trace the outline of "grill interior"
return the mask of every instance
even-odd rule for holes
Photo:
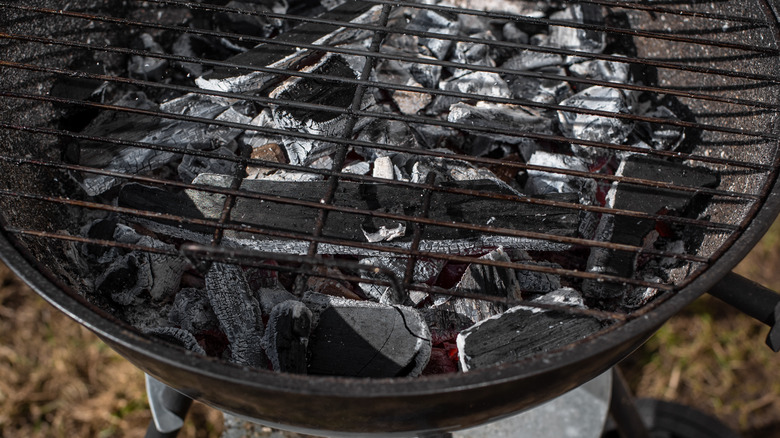
[[[4,232],[49,278],[111,314],[116,306],[89,291],[98,274],[72,261],[85,244],[188,258],[194,272],[218,261],[277,271],[288,279],[290,291],[300,293],[311,277],[383,286],[402,298],[412,293],[469,298],[591,316],[611,328],[649,313],[678,291],[690,285],[730,248],[765,204],[777,172],[777,25],[771,5],[758,1],[734,13],[726,3],[581,1],[576,4],[601,7],[608,20],[601,25],[474,8],[479,2],[456,2],[456,6],[373,0],[355,4],[361,11],[312,17],[291,5],[290,12],[250,11],[235,5],[168,0],[116,2],[83,1],[63,7],[52,2],[0,3],[4,16],[0,84],[0,166]],[[514,188],[530,171],[584,178],[607,190],[614,183],[649,191],[684,193],[704,202],[694,216],[642,211],[552,197],[518,196],[493,186],[445,184],[433,177],[405,181],[343,171],[365,149],[429,160],[453,160],[509,176]],[[630,144],[578,139],[560,133],[453,121],[421,112],[405,113],[391,103],[393,93],[475,103],[522,105],[555,120],[557,112],[608,117],[634,124],[683,130],[684,142],[673,150],[647,149]],[[598,86],[678,105],[674,119],[630,112],[618,114],[502,95],[476,95],[471,91],[388,82],[377,75],[377,68],[391,60],[424,68],[492,73],[503,77],[566,83],[574,92]],[[658,295],[644,307],[633,308],[586,296],[587,308],[471,293],[414,278],[415,269],[430,261],[457,267],[474,264],[556,276],[575,290],[587,281],[658,290]],[[95,117],[109,116],[144,121],[165,120],[265,136],[273,141],[310,140],[330,145],[329,163],[318,167],[251,156],[240,148],[228,156],[214,148],[193,149],[160,142],[139,142],[84,130]],[[693,236],[682,251],[600,240],[596,237],[468,220],[469,216],[443,214],[444,204],[453,199],[474,205],[494,205],[513,211],[570,212],[578,217],[615,216],[655,222],[681,236]],[[499,65],[472,65],[392,49],[387,42],[399,34],[443,42],[483,44],[493,51],[540,53],[626,63],[634,73],[634,82],[625,83],[539,70],[518,70]],[[161,101],[186,94],[238,100],[253,108],[252,117],[268,107],[340,120],[339,132],[313,133],[129,105],[117,99],[119,91],[143,92]],[[475,36],[441,34],[430,29],[399,28],[399,17],[424,11],[451,15],[533,29],[569,28],[605,34],[611,50],[597,53]],[[185,181],[165,168],[137,173],[81,164],[73,156],[74,146],[87,144],[108,148],[140,148],[221,163],[239,178],[217,187]],[[262,43],[282,53],[298,50],[303,60],[298,67],[249,64],[240,56],[161,54],[133,43],[145,32],[161,42],[187,35],[248,47]],[[449,144],[479,136],[502,136],[560,151],[572,144],[601,153],[587,158],[588,170],[566,169],[530,163],[522,157],[475,156]],[[193,190],[218,204],[214,213],[195,215],[154,205],[144,208],[121,203],[118,186],[90,197],[77,182],[92,176],[142,184],[174,195]],[[719,179],[716,187],[690,186],[615,173],[599,166],[598,157],[629,153],[711,170]],[[201,237],[169,239],[171,245],[160,247],[87,236],[83,228],[95,219],[110,216],[132,224],[155,222],[195,231]],[[676,260],[667,280],[649,280],[639,275],[617,275],[586,269],[587,254],[595,248],[638,255],[644,261]],[[441,129],[445,151],[359,137],[366,124],[375,121]],[[180,66],[190,63],[215,76],[254,69],[274,84],[264,91],[224,91],[201,88]],[[552,247],[567,247],[562,256],[543,254],[532,260],[489,260],[481,257],[499,245],[494,241],[543,242]],[[254,167],[309,175],[318,183],[298,183],[307,189],[281,184],[278,191],[251,190],[240,178]],[[407,223],[405,243],[371,242],[338,230],[347,222],[376,223]],[[282,24],[267,37],[202,26],[213,16],[238,13]],[[356,205],[349,201],[350,186],[361,190],[378,185],[415,201],[415,210],[395,211],[391,205]],[[360,47],[287,37],[296,25],[328,31],[339,26],[363,35]],[[267,93],[291,77],[348,91],[315,103],[306,95]],[[316,69],[317,63],[334,55],[360,60],[361,69],[353,78]],[[159,79],[127,73],[127,63],[134,55],[169,64]],[[401,261],[398,269],[361,263],[350,255],[358,251]],[[92,82],[103,83],[101,94],[81,96],[59,92],[57,88]],[[246,207],[262,203],[271,208],[259,221],[244,221]],[[277,212],[305,212],[303,224],[268,219]],[[426,236],[472,236],[458,249]],[[267,241],[294,243],[292,251],[266,250]],[[364,106],[364,97],[370,94],[385,105]],[[474,250],[473,235],[491,238],[483,241]],[[159,191],[138,193],[154,200]],[[539,291],[523,290],[522,297],[531,297]],[[546,5],[553,10],[567,5]]]

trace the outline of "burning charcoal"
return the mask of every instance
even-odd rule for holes
[[[224,174],[235,175],[238,163],[234,161],[216,159],[187,154],[186,153],[178,167],[178,171],[180,179],[185,182],[191,182],[199,175],[203,173]],[[213,152],[228,157],[235,157],[235,154],[230,150],[224,147],[221,147]]]
[[[207,292],[203,289],[187,288],[182,288],[176,295],[172,306],[168,315],[168,320],[171,325],[179,327],[191,333],[199,333],[218,328],[219,323],[215,314],[211,306]]]
[[[230,360],[236,364],[258,368],[264,368],[267,361],[262,344],[264,329],[260,307],[249,286],[241,268],[237,266],[213,262],[205,277],[208,296],[221,328],[230,343]]]
[[[455,288],[455,292],[484,295],[517,300],[521,299],[521,291],[515,271],[512,269],[476,263],[472,263]],[[506,305],[496,302],[453,296],[443,304],[435,307],[448,310],[463,316],[476,323],[500,313],[506,309]],[[482,260],[512,262],[502,247],[480,258]]]
[[[256,294],[263,314],[270,315],[274,307],[286,301],[297,300],[295,296],[289,292],[278,286],[277,287],[269,288],[265,287],[258,290]]]
[[[674,150],[681,144],[685,137],[685,133],[683,127],[670,125],[665,125],[640,121],[636,123],[635,128],[633,133],[636,138],[634,146],[643,147],[650,149],[661,150]],[[643,116],[674,120],[679,119],[670,109],[665,106],[658,106],[654,108],[642,113]]]
[[[692,187],[715,187],[719,181],[717,175],[703,168],[692,167],[651,157],[633,155],[622,162],[616,174],[655,181],[670,182],[677,185]],[[608,197],[608,207],[625,210],[655,214],[664,211],[681,211],[690,201],[693,195],[689,192],[685,192],[668,189],[639,186],[623,182],[613,184]],[[616,243],[641,246],[646,235],[655,228],[655,221],[619,215],[603,215],[597,230],[600,239]],[[637,253],[597,248],[592,248],[587,264],[587,271],[629,278],[634,274]],[[622,296],[626,289],[624,285],[602,281],[585,280],[582,287],[583,293],[587,296],[604,300]]]
[[[517,15],[538,18],[544,18],[553,3],[545,0],[539,1],[517,1],[495,0],[452,0],[447,3],[459,8],[487,11],[491,13],[507,13]]]
[[[252,49],[230,58],[229,62],[247,67],[246,69],[226,68],[217,68],[211,73],[196,79],[196,83],[200,88],[219,91],[234,92],[260,91],[279,81],[278,75],[252,70],[252,67],[266,67],[295,69],[301,65],[311,61],[312,53],[307,50],[299,50],[291,46],[282,46],[269,43],[259,45]],[[365,35],[366,31],[341,28],[335,25],[309,22],[300,24],[275,37],[280,41],[320,44],[333,44],[358,36]],[[319,16],[324,19],[355,23],[370,22],[381,8],[367,2],[349,1]]]
[[[485,128],[493,128],[505,130],[513,129],[519,132],[552,133],[551,120],[543,116],[533,108],[525,107],[518,105],[491,103],[479,101],[474,105],[459,102],[451,107],[448,117],[449,122],[470,126],[477,126]],[[491,133],[487,134],[476,134],[481,137],[487,137],[512,144],[525,143],[525,138],[507,135]]]
[[[350,283],[337,279],[345,275],[339,269],[330,267],[319,266],[312,269],[317,275],[312,275],[308,277],[306,285],[314,292],[334,297],[338,297],[353,300],[362,300],[363,298],[354,292],[351,287]]]
[[[312,313],[301,301],[289,300],[276,305],[270,314],[263,340],[264,346],[274,371],[305,374],[307,370],[307,350],[312,327]]]
[[[602,53],[606,45],[605,33],[597,31],[558,26],[551,26],[550,31],[549,44],[553,47],[559,47],[564,49],[588,52],[593,53]],[[574,4],[569,6],[564,10],[553,14],[549,17],[554,20],[570,21],[576,23],[604,26],[604,14],[601,6],[592,4]]]
[[[309,343],[308,374],[353,376],[358,377],[387,377],[416,376],[420,374],[427,363],[431,352],[431,336],[426,324],[418,313],[412,308],[336,298],[318,294],[306,294],[304,301],[314,314],[314,324]]]
[[[406,28],[410,30],[441,34],[446,35],[456,35],[459,30],[459,24],[456,16],[446,15],[426,9],[421,9],[415,14]],[[441,60],[445,59],[452,44],[452,40],[448,40],[432,38],[420,38],[418,43],[427,48],[436,58]]]
[[[219,12],[214,15],[215,22],[223,29],[231,32],[262,37],[268,37],[278,31],[282,26],[281,20],[270,18],[261,14],[272,11],[276,13],[285,13],[287,9],[286,2],[278,1],[270,2],[259,2],[233,1],[227,2],[226,7],[254,13],[254,15],[223,12]]]
[[[130,58],[128,65],[128,71],[132,76],[148,80],[160,80],[168,65],[168,60],[156,57],[135,55]],[[142,33],[132,46],[137,49],[143,50],[152,53],[163,54],[165,50],[147,33]]]
[[[465,371],[492,366],[503,363],[515,361],[536,354],[560,348],[593,334],[601,328],[602,324],[596,318],[572,314],[562,311],[545,311],[521,305],[510,309],[504,313],[480,322],[458,334],[457,343],[461,369]]]
[[[145,333],[182,347],[195,353],[205,356],[208,354],[206,352],[192,333],[183,329],[172,327],[159,327],[145,330]]]
[[[579,177],[558,173],[529,169],[528,173],[529,179],[525,188],[532,194],[565,193],[579,193],[582,201],[588,204],[592,203],[595,195],[596,184],[593,179]],[[528,165],[542,166],[561,169],[588,172],[588,163],[584,158],[551,153],[543,151],[535,151],[528,161]]]
[[[441,148],[451,150],[459,150],[463,144],[464,136],[459,134],[459,132],[452,128],[437,125],[421,124],[411,124],[410,127],[414,135],[414,138],[418,139],[421,147],[425,147],[429,149],[434,149]]]
[[[618,62],[602,60],[588,60],[569,65],[569,72],[574,76],[618,83],[630,83],[630,75],[629,64]]]
[[[619,144],[623,143],[633,128],[633,124],[627,120],[592,115],[581,113],[572,113],[558,110],[559,127],[565,136],[583,140]],[[596,110],[621,114],[630,114],[629,105],[623,91],[615,89],[597,86],[592,86],[561,102],[560,105],[588,110]],[[588,146],[572,145],[572,149],[575,153],[587,156],[605,155],[609,154]]]
[[[519,289],[524,292],[539,293],[549,293],[557,290],[561,288],[560,275],[530,270],[519,269],[515,270]],[[560,265],[553,263],[533,260],[527,253],[521,252],[518,257],[513,257],[523,264],[527,264],[546,267],[561,268]]]

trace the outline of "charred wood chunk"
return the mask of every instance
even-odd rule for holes
[[[212,308],[207,292],[203,289],[189,288],[183,288],[177,293],[168,315],[168,319],[171,324],[193,333],[198,333],[216,329],[218,328],[219,322]]]
[[[559,127],[564,135],[571,138],[596,142],[620,144],[624,142],[633,129],[633,124],[630,120],[587,114],[587,112],[593,110],[619,114],[630,114],[629,96],[621,90],[599,86],[592,86],[562,101],[559,105],[577,108],[584,111],[580,113],[576,113],[558,110]],[[610,155],[611,151],[587,146],[572,144],[572,151],[576,154],[588,157],[594,157]]]
[[[251,290],[241,268],[237,266],[218,263],[213,263],[205,277],[208,296],[212,307],[219,321],[220,327],[230,343],[230,360],[236,364],[259,368],[265,368],[267,361],[263,348],[262,341],[264,330],[260,305]]]
[[[626,159],[617,170],[616,175],[670,183],[677,185],[691,187],[715,187],[718,183],[718,176],[707,169],[691,167],[683,164],[661,160],[651,157],[635,155]],[[693,198],[694,193],[621,182],[613,183],[608,197],[611,201],[608,206],[616,209],[655,214],[662,211],[681,212]],[[655,228],[655,221],[616,214],[603,216],[597,230],[597,237],[615,243],[641,246],[646,235]],[[634,274],[637,253],[599,248],[592,248],[587,265],[587,271],[629,278]],[[588,296],[599,299],[611,299],[622,296],[626,289],[624,285],[615,283],[586,280],[583,284],[583,292]]]
[[[558,26],[551,26],[549,42],[552,47],[559,47],[564,49],[575,50],[593,53],[602,53],[606,45],[606,33],[595,30]],[[552,19],[592,25],[603,26],[605,22],[604,11],[602,7],[598,5],[588,4],[574,4],[569,6],[564,10],[552,14],[550,17]]]
[[[457,338],[458,353],[462,370],[466,371],[514,361],[536,354],[559,348],[586,337],[600,329],[602,325],[599,321],[591,317],[570,314],[563,311],[544,311],[522,306],[517,306],[496,317],[485,320],[461,332]]]
[[[205,356],[207,353],[199,343],[192,333],[184,329],[172,327],[159,327],[156,328],[145,330],[145,333],[152,335],[165,341],[183,347],[188,350]]]
[[[309,294],[303,300],[315,314],[315,323],[309,343],[308,374],[355,376],[360,377],[387,377],[416,376],[420,374],[430,358],[431,348],[430,331],[420,315],[412,308],[400,306],[390,306],[373,303],[329,297],[317,294]]]
[[[311,331],[312,315],[311,311],[301,302],[293,300],[289,300],[276,305],[270,314],[263,340],[265,349],[274,371],[305,374],[307,370],[307,350]]]

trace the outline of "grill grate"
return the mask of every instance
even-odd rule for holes
[[[234,163],[240,176],[251,166],[317,174],[326,181],[326,190],[320,202],[246,191],[238,178],[227,188],[183,182],[159,172],[134,174],[63,162],[45,147],[39,155],[11,146],[0,151],[3,167],[47,169],[50,175],[80,174],[101,175],[167,189],[172,192],[191,190],[225,197],[218,218],[200,218],[114,205],[111,200],[60,192],[60,181],[27,190],[6,180],[0,194],[6,206],[16,202],[64,207],[86,218],[105,214],[207,227],[212,231],[210,244],[184,244],[176,251],[76,235],[74,223],[64,229],[52,224],[38,228],[27,226],[25,216],[5,218],[5,232],[18,237],[20,243],[61,241],[137,250],[206,261],[224,261],[271,269],[268,259],[296,267],[272,267],[297,273],[296,291],[304,289],[307,276],[329,276],[315,269],[320,266],[341,268],[347,271],[374,269],[384,280],[344,274],[337,279],[390,286],[399,294],[416,291],[518,304],[516,300],[463,292],[411,281],[416,263],[423,258],[452,263],[475,264],[558,275],[574,285],[586,279],[676,292],[691,283],[728,249],[746,228],[766,200],[778,169],[775,145],[780,136],[772,127],[779,107],[774,96],[780,77],[760,67],[777,63],[778,49],[763,42],[777,35],[777,27],[762,16],[741,16],[701,10],[696,3],[675,8],[651,4],[604,1],[577,2],[607,7],[660,24],[662,28],[627,28],[613,24],[599,25],[411,2],[365,0],[379,10],[372,22],[354,22],[281,13],[247,11],[228,6],[175,0],[128,1],[148,11],[140,18],[55,8],[43,1],[34,6],[0,2],[0,10],[15,14],[17,24],[0,33],[4,54],[17,45],[66,53],[65,61],[34,57],[0,56],[0,71],[19,79],[20,88],[7,80],[0,82],[0,95],[5,101],[0,129],[27,143],[46,137],[46,145],[75,141],[154,150]],[[431,179],[418,183],[342,172],[351,147],[463,161],[480,168],[501,167],[517,172],[537,171],[589,179],[604,185],[615,183],[712,197],[713,206],[701,218],[678,216],[441,185]],[[636,177],[553,167],[457,152],[449,153],[356,139],[356,128],[360,120],[383,120],[445,128],[464,135],[490,134],[523,138],[559,147],[569,145],[662,158],[714,169],[722,180],[717,188],[697,187]],[[35,105],[164,119],[258,133],[274,138],[286,137],[338,144],[330,169],[279,163],[243,155],[227,156],[218,153],[88,134],[51,124],[29,123],[12,115],[15,108]],[[701,138],[689,151],[647,149],[630,145],[572,138],[561,134],[472,125],[421,115],[361,108],[364,94],[378,92],[422,92],[433,97],[516,105],[551,113],[558,111],[680,128]],[[564,82],[576,89],[597,86],[678,99],[698,113],[691,119],[674,119],[590,109],[505,96],[488,95],[380,81],[372,77],[377,62],[388,60],[532,79]],[[682,252],[604,241],[590,237],[561,235],[429,217],[434,197],[457,195],[498,201],[518,208],[553,207],[583,214],[612,215],[661,222],[705,234],[714,243]],[[46,84],[59,78],[77,78],[156,93],[185,93],[246,101],[260,108],[282,107],[345,116],[347,121],[339,135],[323,135],[125,106],[101,101],[53,96],[46,88],[29,85],[38,78]],[[427,229],[432,227],[544,241],[586,249],[597,248],[689,263],[690,271],[683,279],[668,283],[588,271],[574,263],[560,267],[482,259],[477,254],[442,252],[421,247]],[[191,83],[146,80],[110,72],[81,71],[67,62],[82,56],[92,57],[99,52],[103,56],[137,56],[231,71],[248,69],[272,75],[276,84],[288,78],[303,78],[356,87],[348,107],[269,97],[265,94],[207,90]],[[226,60],[158,53],[89,37],[103,27],[122,34],[152,31],[174,35],[186,34],[362,58],[366,62],[358,77],[352,78],[282,67],[249,65]],[[487,45],[492,50],[526,51],[626,64],[638,70],[657,69],[659,78],[655,83],[624,83],[537,71],[521,71],[499,66],[473,65],[389,51],[383,44],[388,36],[400,34],[452,42]],[[605,54],[392,27],[388,24],[392,13],[403,8],[464,15],[540,27],[560,26],[632,39],[640,53],[632,55]],[[148,18],[171,11],[199,14],[236,13],[298,23],[345,28],[369,33],[370,47],[360,49],[227,32]],[[345,182],[386,185],[417,190],[423,207],[414,215],[335,204],[336,190]],[[324,231],[334,213],[411,223],[413,239],[407,247],[327,236]],[[316,220],[311,229],[291,231],[242,222],[230,217],[238,199],[316,209]],[[359,263],[321,256],[323,245],[350,247],[406,259],[403,278],[397,278],[386,268],[367,268]],[[308,242],[305,253],[296,255],[224,247],[224,233],[229,232]],[[523,301],[523,305],[592,316],[609,321],[623,321],[641,316],[654,308],[654,304],[629,313]],[[66,19],[84,23],[85,35],[62,35],[42,29],[25,30],[25,20]],[[688,28],[663,28],[663,22],[688,22]],[[664,50],[653,56],[656,46]]]

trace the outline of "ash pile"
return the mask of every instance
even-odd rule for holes
[[[628,315],[686,276],[692,265],[683,258],[697,243],[681,224],[656,220],[656,216],[697,217],[697,192],[673,187],[716,187],[718,176],[693,164],[665,159],[651,152],[682,150],[692,135],[676,122],[689,116],[679,101],[621,85],[648,84],[653,75],[619,59],[636,53],[632,41],[590,28],[623,22],[624,17],[597,5],[493,0],[489,10],[530,18],[573,23],[575,27],[549,25],[540,20],[509,20],[443,10],[437,6],[482,7],[481,2],[462,0],[420,8],[393,7],[353,2],[302,7],[266,0],[230,2],[226,6],[338,19],[368,26],[341,27],[230,13],[185,15],[182,22],[277,39],[259,45],[194,33],[139,32],[132,42],[150,56],[129,56],[124,74],[143,82],[180,85],[186,89],[79,83],[81,93],[133,111],[102,112],[83,126],[82,134],[115,138],[113,143],[84,141],[65,145],[65,160],[101,171],[72,173],[86,196],[130,211],[84,221],[84,237],[120,243],[112,247],[90,244],[74,246],[72,258],[83,272],[85,297],[139,329],[198,354],[219,357],[239,365],[283,372],[370,377],[413,376],[463,371],[516,360],[570,344],[595,333],[612,322],[605,315]],[[233,260],[198,260],[190,250],[216,244],[215,252],[234,251]],[[180,61],[188,57],[218,59],[253,69]],[[313,44],[329,47],[327,51],[305,48]],[[341,174],[333,185],[331,168]],[[120,177],[143,174],[145,180]],[[307,262],[297,257],[317,253]]]

